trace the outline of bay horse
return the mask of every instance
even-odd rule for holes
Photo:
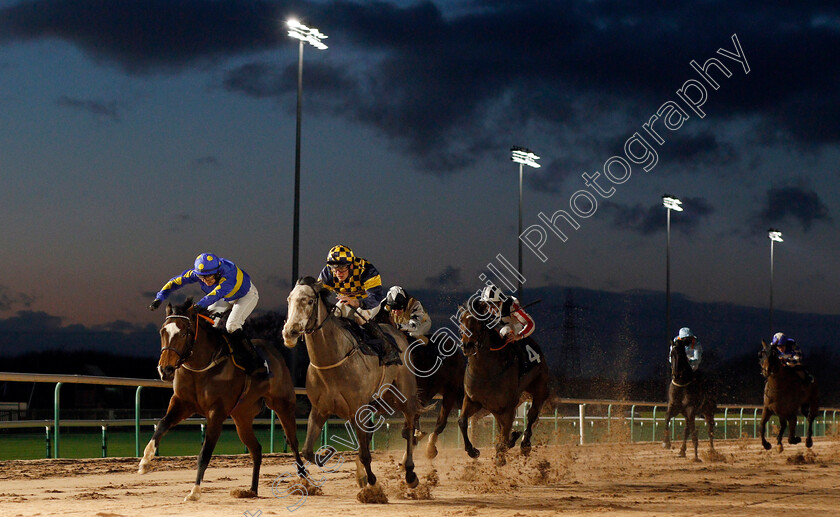
[[[158,366],[159,377],[165,381],[173,381],[173,392],[168,408],[147,445],[139,465],[139,474],[148,472],[161,439],[173,426],[196,413],[206,417],[206,434],[198,457],[196,482],[184,501],[197,501],[200,497],[202,479],[222,430],[223,423],[229,415],[234,421],[239,438],[249,451],[253,464],[250,492],[240,492],[240,496],[257,497],[262,451],[253,429],[253,419],[262,409],[262,401],[277,414],[297,463],[299,476],[306,476],[298,449],[295,415],[295,391],[290,373],[280,353],[263,340],[254,340],[254,345],[265,351],[273,377],[258,382],[235,365],[229,353],[221,330],[214,328],[213,320],[191,305],[193,300],[189,297],[183,305],[174,307],[169,303],[166,308],[166,317],[160,330],[161,350]]]
[[[685,418],[685,426],[683,440],[679,456],[686,457],[687,440],[690,433],[694,448],[694,462],[700,461],[698,454],[698,437],[695,422],[695,416],[701,415],[705,418],[710,444],[710,451],[714,453],[714,437],[716,405],[708,383],[691,368],[684,345],[672,342],[670,349],[671,378],[668,391],[668,406],[665,417],[665,427],[663,441],[663,448],[671,449],[671,445],[669,424],[672,417],[682,413]]]
[[[464,393],[464,379],[466,364],[463,354],[458,350],[450,356],[441,357],[436,339],[431,339],[427,344],[410,347],[410,363],[416,379],[418,399],[420,407],[426,407],[430,405],[436,395],[441,394],[441,404],[434,430],[430,436],[426,450],[426,458],[433,459],[439,454],[436,445],[438,438],[445,428],[451,411],[462,404]],[[415,421],[416,435],[420,440],[426,435],[419,430],[419,412]],[[436,334],[442,338],[446,338],[445,334]]]
[[[374,402],[393,414],[393,406],[403,413],[405,420],[402,434],[407,443],[403,464],[405,468],[405,481],[412,489],[420,483],[414,471],[413,453],[415,416],[418,412],[417,389],[414,376],[405,365],[379,366],[379,358],[361,353],[355,338],[334,313],[326,301],[329,291],[311,277],[305,277],[297,281],[288,298],[288,317],[283,329],[284,344],[289,348],[294,348],[303,334],[310,360],[306,380],[306,391],[312,406],[309,417],[303,456],[310,461],[316,460],[313,448],[328,417],[333,414],[347,421],[346,427],[356,436],[351,436],[351,445],[359,448],[356,463],[356,479],[360,488],[376,485],[376,478],[371,468],[370,442],[373,433],[385,419],[381,418],[376,428],[368,424],[375,408]],[[405,336],[391,325],[382,323],[381,330],[394,338],[401,352],[408,348]],[[317,464],[324,465],[324,454],[319,454]],[[329,446],[327,454],[330,458],[336,451]]]
[[[529,338],[522,341],[521,346],[527,347],[530,360],[538,363],[520,378],[519,371],[520,358],[513,345],[506,345],[496,329],[489,327],[485,321],[491,318],[488,305],[478,300],[467,308],[459,307],[461,340],[461,347],[468,360],[464,378],[465,393],[460,416],[458,421],[467,454],[473,458],[478,458],[481,452],[472,445],[468,435],[468,419],[481,409],[485,409],[494,415],[499,432],[497,437],[495,462],[498,467],[506,464],[506,451],[514,446],[521,433],[511,431],[522,392],[531,395],[532,404],[527,414],[527,423],[520,448],[523,455],[529,454],[531,446],[532,427],[539,417],[540,411],[549,394],[549,372],[544,356],[536,352],[536,343]]]
[[[806,447],[812,447],[813,423],[818,413],[818,387],[816,381],[805,383],[793,369],[782,364],[779,358],[776,345],[768,345],[762,340],[762,347],[759,353],[760,363],[762,374],[766,379],[763,396],[763,407],[760,428],[761,443],[765,450],[771,450],[771,445],[765,438],[766,423],[774,413],[779,417],[780,425],[777,441],[779,448],[779,452],[783,452],[782,437],[788,425],[790,426],[788,443],[793,445],[801,442],[801,438],[796,435],[796,420],[800,411],[807,418]]]

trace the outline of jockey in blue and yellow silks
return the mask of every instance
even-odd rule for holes
[[[349,247],[342,245],[336,245],[329,250],[327,257],[327,266],[320,272],[319,281],[329,290],[335,292],[338,299],[336,307],[342,317],[351,319],[355,313],[356,319],[371,335],[383,341],[384,353],[380,363],[387,365],[401,363],[399,352],[382,333],[377,324],[372,321],[378,312],[385,293],[379,273],[373,265],[364,259],[355,256]]]
[[[229,260],[222,258],[210,253],[203,253],[196,258],[195,268],[186,270],[179,275],[170,279],[157,294],[155,299],[162,301],[168,297],[171,292],[179,289],[185,285],[200,282],[200,287],[206,295],[194,304],[207,310],[212,305],[220,301],[231,303],[246,296],[252,287],[249,275]],[[244,318],[231,324],[228,319],[228,330],[232,332],[241,327],[251,310]],[[210,275],[219,276],[218,281],[208,284],[200,279],[199,275],[203,276]]]
[[[242,326],[257,304],[259,295],[248,274],[231,261],[220,257],[213,253],[202,253],[195,259],[194,268],[186,270],[179,275],[170,279],[156,295],[155,299],[149,308],[155,311],[170,293],[188,284],[200,283],[200,287],[206,295],[194,304],[211,312],[224,312],[227,308],[231,310],[225,325],[232,346],[238,350],[246,351],[247,372],[259,378],[265,378],[267,372],[253,346],[245,335]]]

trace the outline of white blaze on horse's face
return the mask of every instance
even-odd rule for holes
[[[318,294],[312,286],[302,285],[297,285],[292,291],[287,299],[288,305],[288,311],[287,320],[283,329],[283,336],[285,346],[292,348],[296,345],[301,334],[306,328],[307,323],[310,319],[315,308]]]
[[[177,322],[173,319],[160,328],[161,344],[161,353],[158,365],[158,372],[161,379],[165,381],[171,380],[174,375],[175,367],[179,359],[179,355],[175,350],[183,350],[186,345],[188,337],[188,330],[179,326]]]

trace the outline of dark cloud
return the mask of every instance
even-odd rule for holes
[[[196,168],[203,169],[218,168],[220,165],[220,160],[215,156],[209,155],[197,158],[193,160],[193,164]]]
[[[105,0],[35,0],[21,2],[0,11],[0,42],[53,38],[62,39],[72,43],[99,61],[115,64],[131,74],[141,74],[180,71],[187,67],[212,62],[224,57],[270,48],[277,45],[284,33],[278,21],[285,10],[285,2],[243,2],[232,0],[209,1],[201,0],[123,0],[116,2]]]
[[[122,333],[147,331],[150,325],[146,324],[142,324],[134,323],[122,320],[117,320],[99,325],[94,325],[90,327],[90,331],[100,332],[104,331],[111,332],[118,332]]]
[[[426,283],[429,288],[453,288],[461,285],[461,269],[450,265],[445,267],[441,272],[436,275],[424,278]]]
[[[778,224],[786,222],[798,222],[805,232],[809,231],[815,222],[831,222],[832,219],[826,206],[815,191],[803,185],[775,187],[769,189],[761,209],[755,217],[759,223],[765,226]]]
[[[633,206],[622,205],[612,202],[604,202],[599,205],[611,215],[613,225],[620,229],[632,231],[644,235],[648,235],[666,231],[666,210],[660,203],[649,205],[637,204]],[[687,234],[693,234],[703,220],[713,213],[714,209],[705,198],[681,198],[684,212],[671,212],[671,230]]]
[[[21,310],[14,316],[4,320],[0,320],[0,332],[37,332],[54,331],[61,327],[62,318],[50,315],[42,311],[37,311]]]
[[[30,352],[37,352],[49,350],[74,351],[83,350],[101,350],[113,352],[116,348],[120,353],[150,355],[158,353],[159,345],[158,328],[152,324],[140,325],[120,320],[90,327],[78,324],[62,326],[62,318],[40,311],[18,311],[15,316],[0,320],[0,356],[12,356]]]
[[[17,307],[30,307],[35,300],[33,296],[23,293],[13,291],[6,286],[0,284],[0,311],[6,311],[11,310]]]
[[[169,73],[223,63],[231,56],[254,60],[227,71],[222,81],[226,90],[264,99],[289,94],[295,90],[296,56],[278,68],[258,60],[256,54],[275,47],[291,46],[280,23],[293,6],[329,36],[326,56],[305,62],[308,109],[328,110],[351,121],[373,127],[416,158],[423,170],[443,175],[469,166],[491,150],[508,146],[505,127],[544,127],[552,133],[584,128],[597,119],[628,119],[620,133],[629,136],[665,101],[678,99],[675,92],[686,80],[700,78],[688,63],[716,58],[731,76],[712,66],[709,73],[721,85],[717,91],[709,87],[705,110],[719,119],[751,117],[761,126],[778,128],[797,141],[813,145],[840,141],[840,91],[836,87],[840,66],[840,6],[826,2],[656,2],[588,1],[554,2],[486,0],[463,4],[456,13],[426,1],[404,7],[386,2],[257,2],[181,0],[33,0],[0,9],[0,43],[55,37],[73,43],[97,61],[117,66],[130,73]],[[672,142],[676,157],[727,151],[710,135],[701,135]],[[748,76],[740,63],[715,53],[720,48],[733,51],[732,34],[736,32],[751,70]],[[698,116],[692,113],[688,124],[698,123]]]
[[[120,121],[117,103],[113,101],[109,102],[73,98],[66,96],[61,96],[58,100],[58,105],[64,107],[78,110],[89,113],[100,119],[108,119],[114,121]]]

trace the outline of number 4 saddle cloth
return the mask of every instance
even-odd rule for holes
[[[543,352],[537,343],[529,337],[522,340],[512,343],[517,349],[517,355],[519,359],[519,376],[522,377],[528,373],[536,366],[545,360]]]

